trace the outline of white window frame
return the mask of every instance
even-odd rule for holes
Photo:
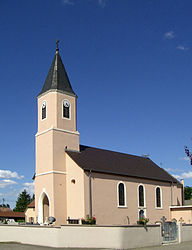
[[[144,209],[142,210],[146,209],[146,195],[145,188],[144,184],[141,183],[139,184],[137,190],[138,188],[137,193],[138,203],[138,207],[140,210]],[[144,200],[144,206],[140,206],[139,203],[139,187],[142,186],[143,186],[143,190]]]
[[[67,99],[63,99],[62,102],[62,119],[71,120],[71,102]],[[67,101],[69,104],[69,118],[65,117],[64,116],[64,101]]]
[[[47,102],[45,99],[43,102],[42,100],[41,109],[41,121],[43,121],[47,119]],[[42,114],[43,110],[42,111],[43,107],[44,103],[45,104],[46,110],[46,117],[44,118],[42,118]]]
[[[127,204],[126,193],[126,184],[123,182],[121,181],[117,183],[117,207],[120,208],[127,208]],[[124,188],[124,204],[126,205],[120,205],[119,202],[119,185],[122,184],[123,184]]]
[[[155,191],[155,208],[158,209],[162,209],[163,208],[162,203],[162,188],[160,186],[156,186]],[[158,187],[160,190],[160,205],[162,206],[158,207],[157,206],[157,200],[156,191]]]

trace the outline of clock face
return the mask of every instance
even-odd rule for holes
[[[69,102],[65,100],[63,103],[65,105],[63,106],[67,108],[70,107],[70,103]]]
[[[42,108],[45,108],[46,107],[46,103],[45,100],[42,104]]]

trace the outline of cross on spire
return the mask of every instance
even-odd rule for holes
[[[57,44],[56,50],[59,50],[59,40],[57,38],[56,42],[56,46]]]

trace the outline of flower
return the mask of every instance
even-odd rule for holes
[[[149,221],[149,219],[143,216],[143,217],[140,218],[138,222],[137,220],[137,224],[141,224],[145,226]]]
[[[93,225],[91,224],[96,224],[96,218],[94,217],[89,217],[89,215],[87,215],[85,220],[83,217],[81,220],[82,224],[88,224]]]

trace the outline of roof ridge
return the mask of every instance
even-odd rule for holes
[[[136,155],[123,152],[115,151],[113,150],[100,148],[96,147],[88,146],[80,144],[80,146],[83,146],[84,147],[96,149],[106,151],[116,153],[124,155],[127,155],[140,158],[143,159],[147,159],[153,161],[149,158],[148,158],[141,156]]]

